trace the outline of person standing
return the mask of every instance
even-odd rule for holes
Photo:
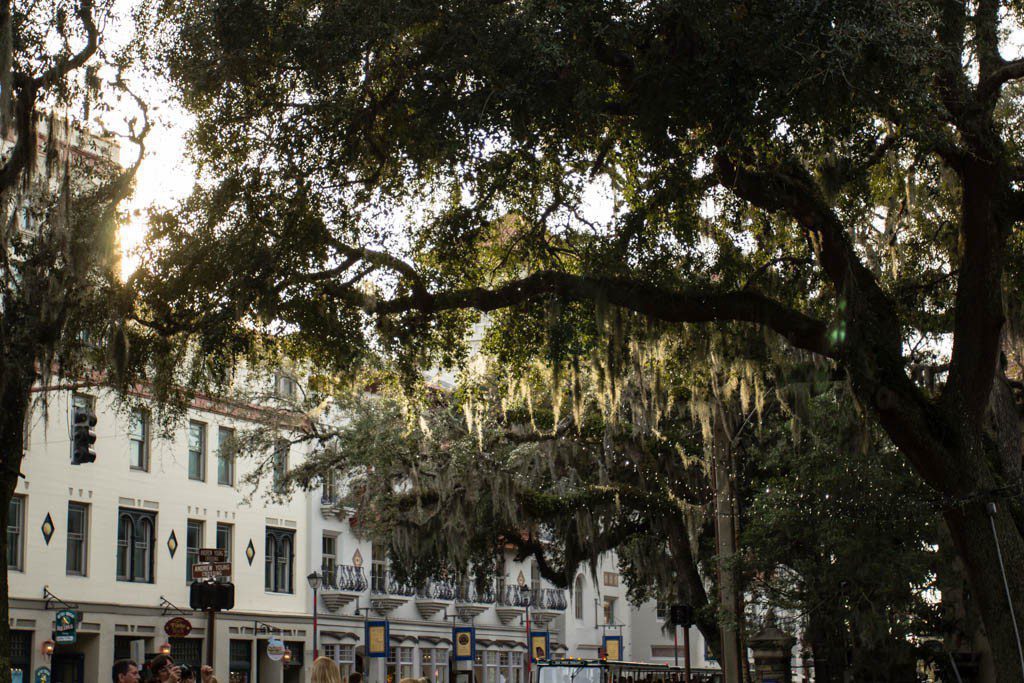
[[[341,678],[340,670],[337,664],[332,659],[322,656],[316,659],[313,664],[311,676],[312,683],[342,683]]]
[[[140,683],[140,678],[139,668],[136,662],[126,659],[121,659],[114,662],[112,668],[112,683]]]

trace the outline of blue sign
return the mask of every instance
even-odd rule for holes
[[[35,683],[50,683],[51,677],[51,670],[47,667],[40,667],[36,669],[35,676]]]
[[[454,661],[473,661],[475,658],[475,628],[471,627],[456,627],[452,629],[452,639],[454,646]]]
[[[531,631],[529,645],[531,662],[535,662],[543,660],[549,659],[550,643],[550,635],[548,631],[541,632],[535,631]]]
[[[385,620],[383,621],[367,621],[365,627],[365,640],[366,656],[377,658],[386,658],[389,653],[389,622]]]
[[[620,661],[623,659],[622,652],[622,636],[610,636],[606,635],[603,639],[603,650],[605,659],[613,661]]]

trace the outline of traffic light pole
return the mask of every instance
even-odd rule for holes
[[[208,617],[207,624],[207,641],[206,664],[211,667],[213,667],[215,631],[215,616],[216,610],[212,609],[208,609],[207,612]]]
[[[689,627],[685,627],[684,630],[684,679],[685,683],[691,683],[691,663]]]

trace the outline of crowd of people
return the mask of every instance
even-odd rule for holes
[[[170,655],[160,654],[141,667],[134,660],[124,659],[115,661],[112,668],[112,683],[218,683],[211,666],[203,665],[198,672],[199,681],[196,681],[196,672],[186,666],[176,665]],[[314,662],[312,670],[312,683],[343,683],[340,670],[336,662],[326,657],[318,657]],[[354,672],[348,676],[347,683],[362,683],[362,673]],[[404,678],[398,683],[428,683],[426,678]]]

